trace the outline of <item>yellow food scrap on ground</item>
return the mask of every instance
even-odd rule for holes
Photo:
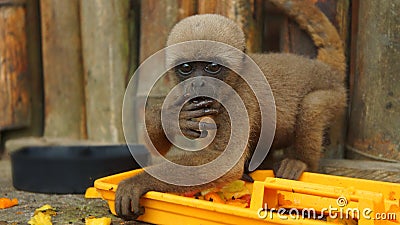
[[[33,225],[52,225],[51,218],[51,216],[42,212],[38,212],[37,214],[32,217],[28,223],[28,224]]]
[[[44,213],[51,216],[56,215],[56,209],[51,206],[52,205],[47,204],[45,205],[44,205],[41,207],[36,209],[35,211],[35,215],[39,213],[40,212]]]
[[[101,196],[99,192],[98,192],[96,188],[92,187],[91,187],[87,188],[87,189],[85,193],[85,198],[90,198],[88,199],[95,198],[101,198]]]
[[[56,215],[56,209],[54,208],[50,205],[47,204],[35,210],[34,215],[30,220],[28,223],[28,224],[33,225],[52,225],[51,219],[51,215],[52,216]]]
[[[100,218],[88,217],[89,218],[85,218],[85,224],[88,225],[110,225],[111,223],[111,218],[105,217]]]
[[[0,199],[0,209],[2,209],[9,208],[13,206],[18,205],[18,200],[14,198],[15,199],[1,198]]]

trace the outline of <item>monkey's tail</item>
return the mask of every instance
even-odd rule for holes
[[[309,1],[301,0],[268,0],[274,5],[285,12],[290,17],[294,19],[299,25],[303,29],[310,35],[314,43],[318,49],[317,59],[339,70],[344,73],[346,69],[346,67],[343,44],[336,29],[326,16],[313,4]]]

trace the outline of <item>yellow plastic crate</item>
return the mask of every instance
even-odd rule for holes
[[[329,207],[336,208],[338,213],[344,217],[359,210],[360,214],[358,225],[377,224],[400,224],[400,184],[350,178],[304,172],[299,181],[274,178],[272,170],[260,170],[250,174],[256,182],[246,184],[252,192],[250,208],[240,208],[236,206],[210,202],[171,194],[151,191],[144,195],[141,200],[141,204],[145,207],[145,214],[139,217],[138,220],[158,224],[200,224],[204,225],[219,224],[308,224],[313,225],[338,224],[318,219],[321,215],[327,216]],[[95,181],[94,186],[103,199],[107,200],[111,212],[115,214],[114,202],[116,189],[119,182],[124,179],[132,176],[142,170],[135,170],[102,178]],[[366,209],[371,219],[365,218],[361,214]],[[267,207],[270,211],[266,217],[263,207]],[[302,217],[304,211],[309,213]],[[377,217],[387,219],[372,219]],[[387,217],[392,217],[390,222]],[[282,214],[283,210],[287,214]]]

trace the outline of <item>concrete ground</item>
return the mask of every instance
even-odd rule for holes
[[[17,190],[12,186],[11,164],[9,159],[0,160],[0,198],[17,198],[20,203],[16,206],[5,209],[0,209],[0,225],[13,224],[27,224],[36,209],[46,204],[49,204],[57,209],[57,215],[53,216],[52,219],[53,224],[85,224],[84,219],[89,216],[102,217],[110,217],[112,220],[112,224],[142,224],[144,223],[132,222],[126,222],[112,215],[109,210],[106,201],[99,199],[85,199],[83,195],[76,194],[58,195],[31,193]]]

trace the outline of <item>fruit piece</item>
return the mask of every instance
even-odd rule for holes
[[[236,180],[226,185],[221,188],[212,188],[204,190],[200,192],[196,191],[188,192],[181,195],[188,197],[194,197],[197,199],[201,199],[214,202],[232,205],[239,207],[245,208],[250,206],[251,197],[251,193],[245,185],[245,182],[241,180]]]
[[[88,225],[110,225],[111,223],[111,218],[105,217],[100,218],[88,217],[89,218],[85,218],[85,224]]]
[[[245,182],[241,180],[237,180],[235,181],[234,181],[223,187],[222,187],[221,191],[224,192],[239,192],[243,190],[245,186]]]
[[[212,188],[208,189],[201,191],[201,196],[205,196],[207,194],[211,192],[217,192],[221,189],[217,188]]]
[[[204,197],[205,196],[197,196],[199,197],[195,196],[196,199],[205,200]]]
[[[186,192],[182,194],[184,197],[195,197],[196,195],[200,195],[200,191],[199,190],[196,190],[192,191]]]
[[[250,193],[250,191],[246,188],[245,183],[245,182],[241,180],[237,180],[221,188],[221,191],[226,199],[236,199],[240,198],[245,195],[249,195]]]
[[[243,189],[243,190],[236,192],[222,192],[225,198],[228,199],[236,199],[241,198],[241,197],[246,195],[250,195],[250,191],[246,188]]]
[[[219,203],[225,203],[224,199],[221,198],[220,195],[219,195],[215,192],[211,192],[207,193],[204,197],[205,200],[214,202]]]
[[[247,207],[245,208],[249,208],[250,206],[251,199],[251,195],[249,194],[243,196],[239,199],[245,200],[247,203]]]
[[[18,200],[14,198],[15,199],[1,198],[0,199],[0,209],[2,209],[9,208],[13,206],[18,205]]]

